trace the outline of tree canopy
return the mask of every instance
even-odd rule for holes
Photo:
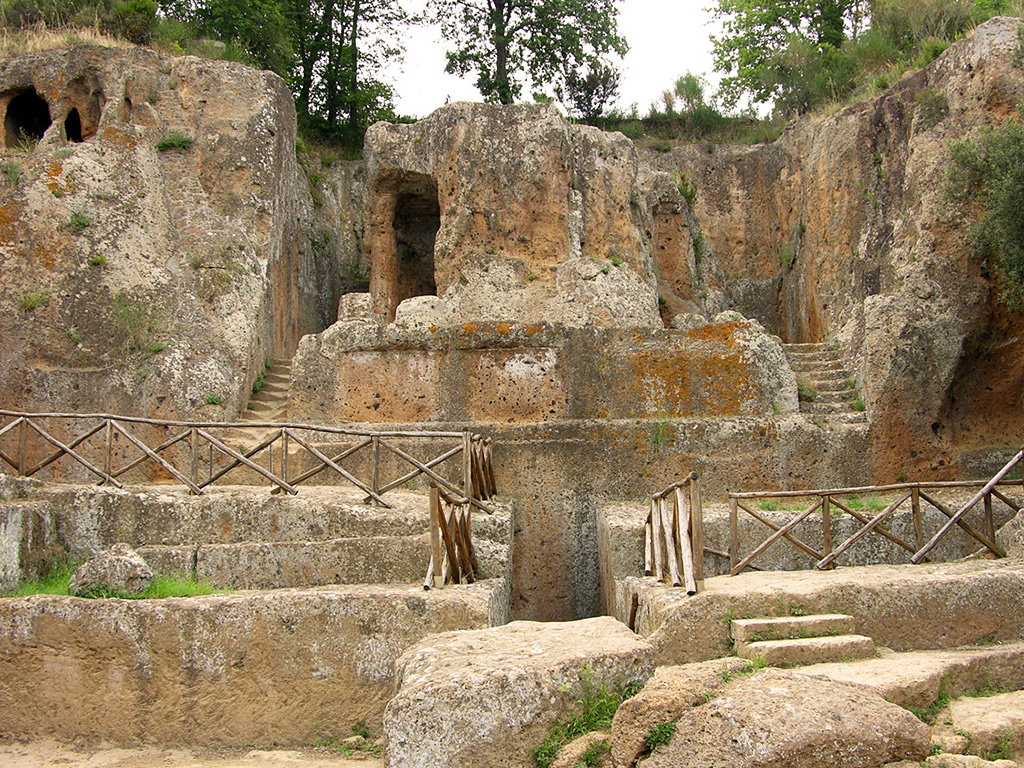
[[[463,76],[475,72],[477,87],[486,100],[507,104],[513,102],[521,93],[524,81],[537,89],[550,88],[556,92],[562,87],[566,73],[580,73],[584,68],[597,66],[604,56],[611,53],[624,54],[627,49],[626,41],[618,34],[616,0],[431,0],[432,15],[440,25],[443,36],[454,46],[447,54],[447,72]]]

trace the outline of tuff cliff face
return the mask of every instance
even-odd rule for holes
[[[711,248],[711,291],[721,290],[728,305],[760,320],[768,329],[793,342],[829,341],[846,355],[871,416],[872,476],[883,480],[909,474],[936,477],[959,470],[978,471],[1002,446],[1017,445],[1024,421],[1019,340],[1023,321],[996,302],[999,286],[987,267],[970,257],[967,214],[944,194],[951,143],[1013,116],[1024,92],[1024,79],[1011,57],[1019,45],[1019,19],[994,19],[874,101],[849,107],[834,115],[797,121],[772,145],[752,147],[691,146],[643,159],[665,172],[687,172],[696,184],[695,212]]]
[[[120,51],[82,47],[18,58],[0,64],[0,109],[4,113],[4,176],[0,189],[0,328],[0,402],[28,410],[116,411],[155,416],[199,415],[205,419],[233,419],[246,403],[250,382],[269,357],[290,355],[302,334],[320,329],[333,320],[338,280],[336,259],[319,245],[308,185],[296,164],[294,111],[289,91],[277,76],[236,65],[187,57],[170,59],[142,50]]]
[[[292,102],[280,79],[235,65],[133,51],[81,48],[26,57],[0,64],[0,106],[5,116],[0,212],[0,333],[0,401],[29,410],[109,410],[233,420],[244,407],[250,383],[267,357],[292,356],[301,336],[343,323],[301,347],[292,411],[327,418],[358,418],[332,354],[349,362],[413,350],[449,383],[478,376],[465,367],[485,347],[525,376],[507,385],[542,388],[513,396],[512,421],[683,414],[700,418],[700,406],[589,407],[605,394],[587,392],[623,359],[647,343],[693,352],[692,335],[723,310],[736,310],[788,341],[825,341],[842,352],[868,410],[872,480],[985,470],[1024,428],[1021,319],[998,304],[995,275],[969,256],[967,216],[943,195],[950,142],[1015,115],[1024,82],[1011,57],[1018,45],[1018,20],[995,19],[875,100],[793,124],[775,144],[750,147],[688,146],[661,155],[639,153],[626,137],[570,124],[551,105],[449,105],[413,125],[376,125],[367,134],[365,163],[322,165],[296,150]],[[765,390],[720,415],[783,415],[792,412],[792,373],[775,353],[758,358],[751,372]],[[441,397],[423,419],[463,418],[468,390]],[[542,413],[543,390],[575,376],[581,385]],[[515,332],[484,340],[476,331],[507,326]],[[340,293],[368,288],[368,294],[337,306]],[[564,351],[587,365],[559,367]],[[707,381],[729,388],[710,366]],[[597,357],[571,352],[591,344]],[[696,376],[697,363],[675,366]]]

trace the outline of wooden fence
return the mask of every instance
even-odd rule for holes
[[[684,479],[651,496],[650,511],[645,524],[645,573],[676,587],[685,585],[687,594],[693,595],[703,588],[704,580],[703,562],[704,546],[703,515],[698,472],[693,472]]]
[[[19,476],[31,477],[64,458],[82,467],[100,483],[122,488],[122,477],[148,463],[196,495],[235,472],[255,473],[276,493],[297,494],[299,485],[326,474],[335,475],[364,492],[367,501],[389,508],[385,493],[423,478],[488,514],[492,511],[485,502],[496,492],[490,439],[468,432],[375,431],[302,424],[258,423],[204,423],[157,420],[106,414],[23,413],[0,410],[0,469],[5,465]],[[450,444],[434,457],[422,461],[406,450],[410,443],[445,443]],[[403,467],[392,480],[381,477],[385,455],[390,465]],[[61,421],[63,430],[74,437],[57,437],[48,422]],[[238,435],[251,436],[253,447],[241,447]],[[352,464],[356,459],[366,469],[361,479]],[[350,443],[340,450],[324,446],[344,441]]]
[[[820,490],[736,493],[729,493],[730,515],[729,557],[731,576],[740,573],[771,546],[784,539],[791,545],[816,561],[814,567],[821,570],[834,567],[838,559],[859,541],[869,534],[881,536],[909,554],[908,561],[917,564],[926,560],[927,555],[956,526],[996,557],[1005,557],[1006,553],[996,542],[992,503],[993,496],[1017,512],[1022,506],[1000,490],[1000,486],[1021,486],[1021,481],[1004,479],[1024,460],[1023,450],[1015,455],[994,477],[987,481],[912,483]],[[806,499],[810,504],[781,526],[754,509],[756,502],[771,499]],[[773,531],[744,557],[739,552],[739,514],[741,510]],[[915,538],[912,543],[895,534],[884,522],[909,501]],[[851,498],[867,494],[893,494],[893,500],[871,517],[854,508]],[[837,546],[833,540],[833,517],[836,512],[854,517],[862,526]],[[968,502],[955,511],[936,497],[935,492],[944,489],[963,489],[978,488]],[[821,524],[820,548],[798,537],[793,530],[819,512]],[[943,525],[926,541],[921,503],[927,504],[947,518]],[[965,518],[981,502],[984,530],[980,531]]]
[[[470,506],[465,497],[452,497],[432,483],[430,489],[429,515],[431,554],[423,589],[438,588],[451,583],[474,583],[478,566],[472,539]]]

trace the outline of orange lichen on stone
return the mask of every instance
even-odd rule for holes
[[[15,225],[19,218],[18,206],[12,202],[0,205],[0,243],[9,244],[13,242],[14,238]]]
[[[525,328],[525,332],[527,337],[531,337],[541,330],[543,329],[543,325],[527,325]]]
[[[60,181],[60,177],[63,171],[62,163],[54,160],[49,166],[45,173],[48,189],[52,192],[57,192],[62,191]]]
[[[756,398],[756,390],[749,377],[749,369],[739,353],[702,351],[694,355],[663,350],[644,350],[628,356],[636,374],[631,386],[645,411],[673,417],[741,415],[749,411],[748,403]]]
[[[479,330],[479,326],[475,323],[465,323],[461,326],[464,333],[471,334],[476,332]]]
[[[731,347],[735,344],[732,336],[736,331],[745,326],[742,322],[734,321],[706,325],[702,327],[691,329],[688,332],[690,337],[696,340],[716,341],[725,342]]]
[[[125,149],[134,149],[137,144],[136,138],[129,136],[119,129],[113,127],[109,127],[104,130],[102,139]]]
[[[496,328],[497,332],[502,335],[508,335],[512,330],[513,326],[508,323],[497,323]]]

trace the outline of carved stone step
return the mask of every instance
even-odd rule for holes
[[[767,664],[775,666],[792,666],[857,659],[872,658],[877,651],[874,642],[870,637],[848,634],[834,636],[762,641],[747,643],[736,643],[736,653],[740,658],[755,659],[763,658]]]
[[[803,638],[815,636],[828,636],[849,634],[855,630],[855,617],[845,614],[816,614],[818,615],[776,617],[745,619],[735,619],[730,622],[731,634],[734,641],[747,643],[760,641]]]

